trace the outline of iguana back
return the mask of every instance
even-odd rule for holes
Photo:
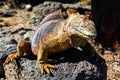
[[[60,21],[61,23],[62,19],[57,19],[55,20],[51,20],[46,22],[42,24],[36,32],[33,38],[32,39],[31,43],[32,51],[35,52],[33,51],[38,51],[39,47],[39,45],[42,44],[40,43],[44,41],[44,39],[47,35],[52,33],[57,34],[57,30],[56,32],[57,29],[55,29],[59,27],[57,27],[59,23]]]

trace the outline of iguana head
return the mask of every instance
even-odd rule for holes
[[[95,28],[94,22],[88,18],[88,17],[84,15],[80,15],[79,13],[74,13],[76,14],[70,14],[68,20],[67,18],[67,23],[65,24],[69,24],[65,27],[68,28],[68,34],[70,35],[74,35],[86,38],[91,38],[91,37],[95,38],[97,34]]]

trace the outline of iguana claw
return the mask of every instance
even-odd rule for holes
[[[47,74],[50,74],[50,70],[48,69],[53,68],[55,69],[56,67],[50,64],[39,64],[39,69],[40,67],[41,74],[44,74],[44,72],[47,72]]]
[[[3,64],[4,65],[10,62],[14,59],[15,59],[16,55],[17,54],[10,54],[7,58]]]

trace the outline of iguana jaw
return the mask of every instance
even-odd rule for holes
[[[86,38],[95,38],[96,37],[96,33],[92,33],[88,31],[84,30],[85,31],[80,32],[82,31],[78,31],[79,35],[80,35]]]
[[[94,39],[95,38],[97,34],[95,30],[93,32],[89,30],[84,29],[80,29],[77,27],[71,30],[72,35],[77,35],[81,37],[83,37],[87,39],[91,38]]]

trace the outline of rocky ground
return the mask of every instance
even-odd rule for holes
[[[90,10],[90,6],[86,6],[86,4],[84,3],[80,3],[68,4],[57,2],[45,1],[45,2],[33,7],[32,11],[28,11],[30,10],[29,8],[21,9],[6,9],[9,8],[2,5],[1,7],[0,5],[0,80],[6,80],[4,79],[11,80],[120,80],[120,54],[119,50],[116,52],[111,52],[105,51],[105,54],[101,56],[105,59],[106,63],[106,64],[101,65],[98,63],[93,59],[89,58],[89,56],[84,53],[74,49],[66,51],[50,57],[50,59],[56,60],[58,61],[53,64],[59,69],[53,70],[50,71],[54,74],[52,75],[46,75],[42,76],[39,71],[35,56],[27,55],[10,63],[4,66],[2,65],[5,60],[5,59],[9,54],[14,53],[17,51],[16,47],[18,43],[21,39],[24,39],[31,40],[32,37],[36,29],[38,29],[37,25],[38,25],[45,15],[49,13],[60,9],[64,10],[70,7],[74,8],[78,10],[82,13],[86,10]]]

